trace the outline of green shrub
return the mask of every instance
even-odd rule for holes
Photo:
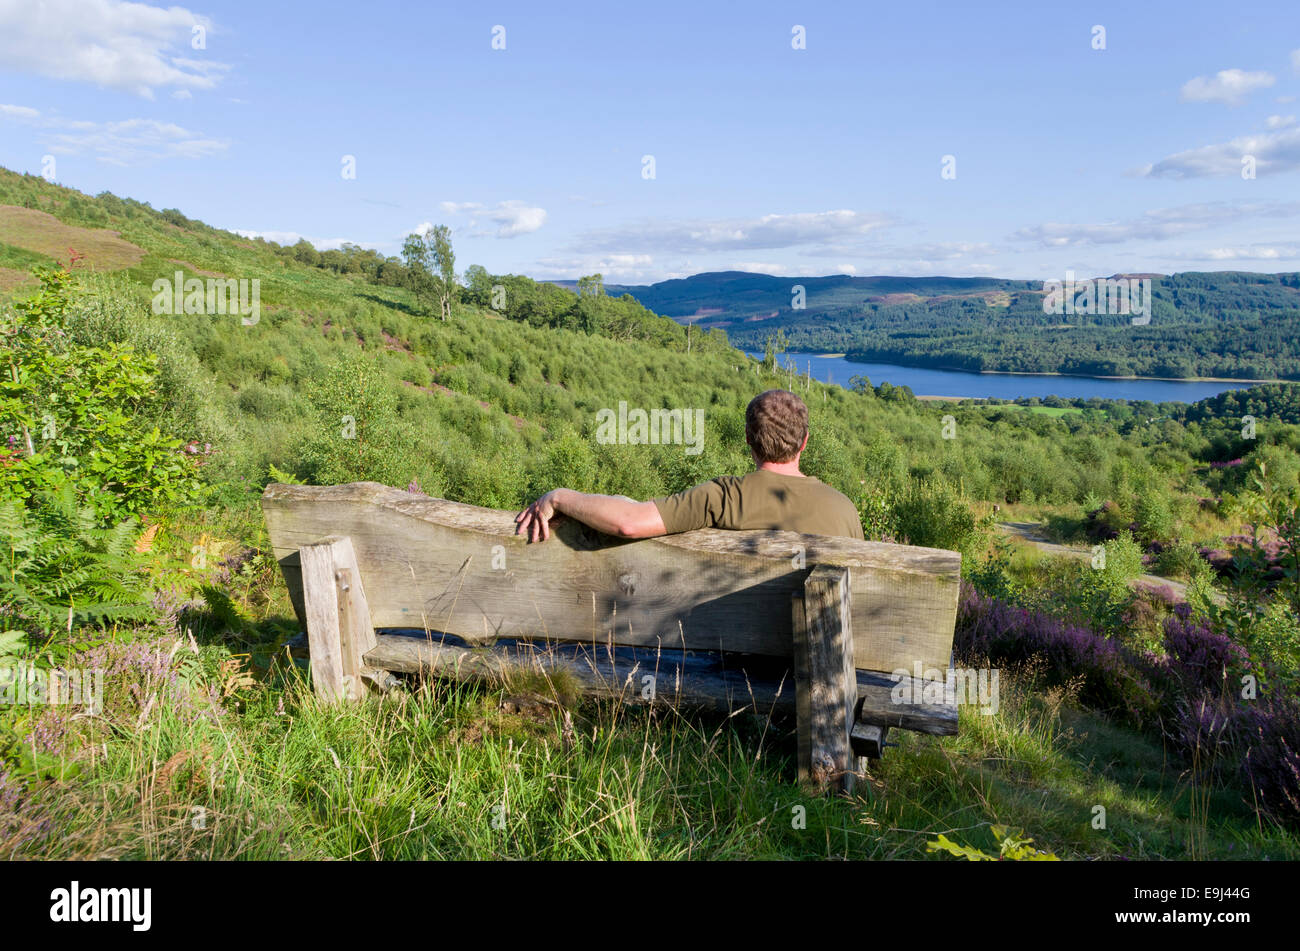
[[[42,492],[56,493],[67,485],[78,500],[110,522],[166,504],[186,504],[198,498],[200,489],[194,457],[182,450],[183,440],[164,433],[151,421],[158,415],[157,358],[127,344],[111,343],[103,347],[82,345],[67,331],[65,322],[74,285],[65,272],[37,268],[43,289],[29,301],[0,316],[4,345],[0,355],[0,438],[7,444],[0,449],[0,499],[36,505],[35,497]]]
[[[66,320],[69,339],[83,346],[103,346],[110,343],[124,344],[154,357],[154,396],[141,409],[141,420],[177,437],[216,447],[216,460],[237,439],[222,409],[223,402],[208,370],[199,363],[192,342],[197,332],[214,332],[204,319],[151,314],[147,304],[121,275],[90,274],[82,277],[83,291],[70,302]],[[229,474],[221,464],[203,470],[214,481]]]
[[[1200,574],[1213,571],[1200,553],[1199,548],[1188,539],[1180,539],[1172,545],[1162,550],[1156,559],[1156,574],[1176,580],[1187,581]]]
[[[283,419],[292,414],[292,396],[279,388],[269,387],[260,382],[254,381],[241,391],[237,398],[237,405],[240,411],[262,420]]]
[[[914,545],[958,551],[962,553],[964,562],[970,559],[985,547],[992,519],[977,517],[964,497],[947,483],[936,480],[914,481],[905,491],[893,499],[894,535],[901,541]]]
[[[1125,630],[1125,619],[1135,599],[1132,583],[1143,571],[1142,548],[1126,529],[1115,538],[1107,541],[1091,560],[1073,564],[1074,584],[1063,578],[1061,591],[1067,601],[1077,612],[1076,616],[1082,623],[1090,623],[1107,633],[1118,634]]]
[[[70,630],[81,624],[99,624],[112,620],[147,618],[149,612],[143,576],[138,569],[133,548],[137,524],[132,518],[106,529],[94,510],[78,503],[70,484],[53,491],[41,489],[23,506],[12,500],[0,501],[0,618],[0,628],[25,629],[30,634],[48,635],[57,629]]]
[[[1139,494],[1135,506],[1135,520],[1137,528],[1137,537],[1144,543],[1160,542],[1168,540],[1174,533],[1174,516],[1169,497],[1164,491],[1148,490]]]
[[[590,444],[571,430],[565,430],[548,438],[542,462],[531,472],[526,494],[534,499],[550,490],[561,487],[582,491],[595,491],[597,486],[597,463]]]
[[[311,483],[324,485],[363,481],[375,481],[404,488],[416,473],[411,457],[412,449],[421,442],[413,438],[410,427],[396,414],[396,396],[393,385],[374,358],[355,354],[333,365],[322,380],[315,381],[308,389],[309,402],[317,409],[311,432],[299,450],[304,475]]]

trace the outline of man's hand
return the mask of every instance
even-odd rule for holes
[[[621,538],[648,538],[666,534],[666,529],[657,507],[653,501],[639,502],[626,497],[591,494],[560,488],[547,493],[535,501],[516,516],[516,534],[524,533],[530,542],[545,541],[550,537],[550,524],[567,516],[602,533]]]
[[[550,523],[562,520],[564,516],[557,509],[555,499],[561,488],[546,493],[528,506],[516,516],[516,534],[523,533],[532,542],[548,540],[550,534]]]

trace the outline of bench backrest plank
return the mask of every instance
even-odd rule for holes
[[[372,483],[323,487],[271,484],[261,500],[270,538],[300,618],[305,618],[298,549],[329,536],[348,536],[353,545],[375,628],[421,628],[455,634],[471,642],[502,637],[537,637],[652,647],[720,650],[784,657],[792,653],[791,598],[818,563],[851,567],[851,614],[856,668],[875,671],[947,669],[950,659],[959,587],[960,555],[950,551],[783,532],[700,531],[640,541],[614,540],[570,521],[558,525],[549,542],[530,545],[514,533],[514,514],[436,499]]]

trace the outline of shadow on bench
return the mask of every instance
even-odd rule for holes
[[[299,619],[307,629],[314,689],[326,700],[357,698],[386,671],[422,673],[465,680],[503,679],[520,667],[568,678],[586,695],[642,703],[796,713],[800,779],[851,791],[863,756],[879,757],[890,727],[948,736],[957,733],[956,702],[910,676],[941,677],[950,664],[961,560],[956,552],[785,532],[700,531],[640,541],[613,540],[570,520],[558,525],[547,543],[530,545],[514,534],[513,513],[467,506],[370,483],[325,487],[269,485],[262,500],[268,531]]]

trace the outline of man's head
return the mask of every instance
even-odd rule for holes
[[[808,437],[808,409],[800,398],[789,391],[774,389],[762,393],[752,399],[746,408],[746,440],[757,463],[786,463],[794,460],[804,448]]]

